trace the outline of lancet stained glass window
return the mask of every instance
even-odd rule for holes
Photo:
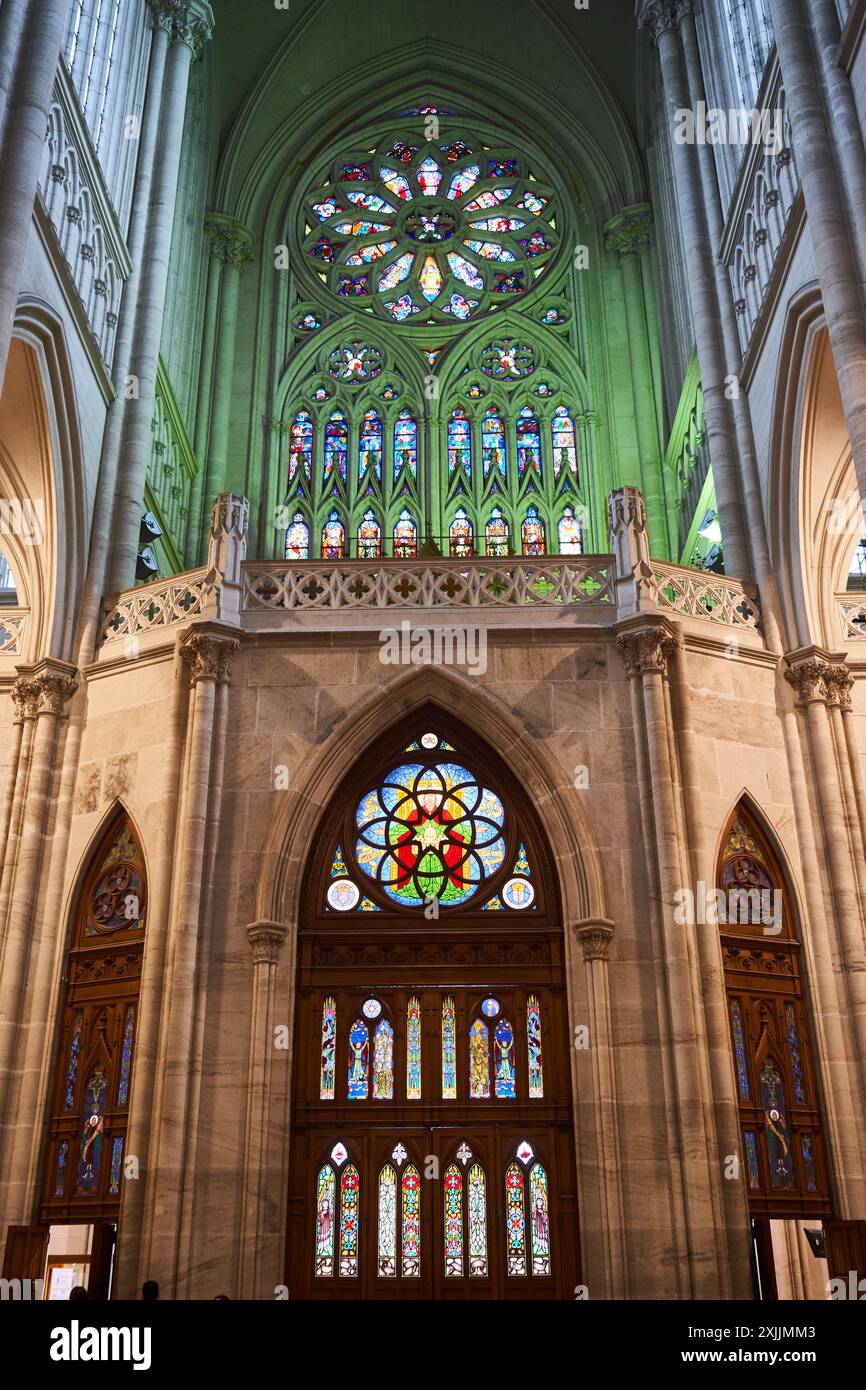
[[[530,994],[527,1001],[527,1034],[529,1093],[530,1099],[542,1099],[544,1094],[543,1079],[541,1016],[539,1000],[535,994]]]
[[[444,1190],[444,1217],[445,1271],[446,1277],[462,1277],[464,1265],[463,1236],[463,1203],[462,1199],[463,1181],[461,1172],[457,1164],[452,1164],[445,1171],[443,1184]]]
[[[488,1277],[487,1220],[486,1181],[483,1169],[477,1164],[473,1164],[467,1175],[468,1194],[469,1272],[471,1277]]]
[[[407,1278],[419,1278],[421,1271],[421,1185],[419,1173],[415,1166],[410,1164],[404,1171],[402,1182],[402,1266],[403,1276]]]
[[[344,1277],[356,1277],[358,1272],[360,1181],[358,1170],[350,1163],[344,1170],[341,1179],[340,1248],[340,1275]]]
[[[382,1019],[376,1027],[374,1035],[373,1084],[373,1098],[377,1100],[389,1100],[393,1098],[394,1090],[394,1074],[393,1063],[394,1035],[392,1026],[386,1019]]]
[[[381,1171],[379,1178],[378,1207],[378,1272],[381,1277],[395,1277],[397,1270],[396,1260],[397,1240],[397,1179],[394,1170],[390,1165],[386,1165]]]
[[[456,1071],[456,1023],[455,1004],[453,996],[449,995],[444,998],[442,1008],[442,1099],[455,1099],[457,1094]]]
[[[416,995],[409,999],[407,1010],[407,1073],[406,1088],[407,1099],[420,1099],[422,1091],[421,1072],[421,1012],[420,1001]]]
[[[526,1224],[524,1208],[524,1183],[523,1172],[515,1162],[507,1168],[505,1183],[506,1234],[507,1246],[507,1271],[510,1276],[526,1276]]]
[[[367,1100],[369,1084],[369,1031],[362,1019],[356,1019],[351,1028],[349,1035],[349,1068],[348,1095],[350,1100]]]
[[[336,1005],[333,997],[328,995],[323,1004],[320,1076],[320,1100],[333,1100],[335,1093],[335,1058],[336,1036]]]

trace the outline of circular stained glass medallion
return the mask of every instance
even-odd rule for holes
[[[499,1001],[491,997],[484,1000],[481,1005],[482,1013],[487,1017],[492,1018],[497,1016],[500,1011]]]
[[[371,1019],[375,1019],[380,1015],[382,1008],[381,1004],[376,998],[370,998],[365,1001],[362,1007],[362,1011],[365,1017]]]
[[[509,908],[521,910],[530,907],[535,897],[535,891],[532,883],[524,877],[515,877],[507,881],[501,892],[502,900]]]
[[[473,774],[459,763],[442,761],[430,766],[415,762],[404,762],[387,775],[383,784],[364,794],[357,808],[355,819],[358,836],[354,852],[359,866],[397,905],[419,907],[435,898],[443,908],[465,904],[501,866],[505,858],[504,806],[496,793],[480,785]]]
[[[357,886],[349,879],[336,879],[329,885],[327,893],[327,900],[332,909],[339,911],[350,911],[356,907],[360,899],[360,892]]]

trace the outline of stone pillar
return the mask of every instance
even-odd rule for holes
[[[830,654],[814,646],[788,654],[785,677],[795,690],[797,707],[803,714],[811,756],[816,802],[820,809],[820,828],[825,845],[829,888],[836,911],[829,915],[830,928],[835,934],[850,1021],[850,1045],[854,1053],[852,1061],[861,1074],[866,1064],[866,935],[858,888],[858,879],[849,838],[849,817],[857,812],[857,806],[846,806],[843,789],[851,784],[850,771],[846,780],[840,763],[849,755],[841,728],[839,742],[834,738],[834,711],[850,708],[852,678],[843,655]],[[845,1012],[845,1000],[839,1002]]]
[[[155,404],[157,367],[161,340],[189,75],[192,60],[199,57],[213,29],[213,16],[207,0],[157,0],[157,24],[169,31],[170,43],[167,57],[159,133],[158,158],[154,167],[147,229],[147,247],[142,266],[131,368],[138,394],[126,403],[121,471],[115,505],[112,552],[107,587],[112,593],[133,585],[146,474],[151,447],[151,425]]]
[[[214,736],[219,724],[232,661],[240,646],[237,630],[222,624],[206,622],[192,626],[181,641],[181,655],[190,672],[190,696],[180,809],[176,831],[176,866],[166,933],[165,970],[156,1071],[157,1077],[151,1120],[151,1146],[146,1167],[147,1193],[140,1276],[149,1277],[147,1270],[159,1270],[166,1294],[173,1297],[189,1272],[179,1268],[179,1254],[189,1213],[183,1209],[189,1097],[200,1081],[200,1063],[194,1062],[196,1021],[207,1005],[201,994],[202,948],[200,944],[206,866],[210,851],[208,825],[210,797],[224,753]]]
[[[20,61],[9,96],[6,119],[4,156],[0,178],[0,391],[4,380],[31,223],[51,99],[68,17],[67,0],[40,0],[29,7],[23,36],[20,27],[24,17],[18,5],[10,18],[11,40],[17,35],[20,45]]]
[[[275,1268],[281,1268],[279,1251],[272,1248],[282,1225],[280,1217],[285,1204],[285,1193],[270,1187],[271,1174],[268,1151],[272,1069],[275,1050],[275,1031],[277,1020],[275,1009],[277,962],[288,929],[280,923],[259,920],[246,928],[252,952],[253,984],[243,1172],[244,1186],[239,1261],[238,1298],[275,1298],[273,1274]],[[270,1277],[271,1287],[265,1287]]]
[[[220,296],[214,361],[208,446],[199,462],[204,481],[202,503],[205,510],[212,505],[214,491],[221,491],[225,487],[235,354],[237,319],[241,267],[253,259],[251,232],[234,220],[220,214],[209,214],[206,226],[214,257],[222,264]],[[207,542],[205,537],[201,537],[199,555],[202,563]]]
[[[114,350],[112,373],[117,393],[109,408],[103,434],[88,570],[79,622],[78,653],[79,664],[91,661],[95,649],[101,601],[106,589],[107,568],[126,399],[126,381],[129,371],[135,329],[138,292],[147,245],[148,215],[160,117],[170,26],[154,14],[145,98],[141,125],[130,221],[129,241],[131,272],[124,286]]]
[[[609,951],[615,925],[607,919],[586,919],[575,924],[574,930],[583,950],[589,1006],[589,1054],[592,1062],[595,1105],[595,1128],[600,1209],[598,1214],[599,1238],[604,1254],[606,1284],[605,1297],[615,1299],[628,1298],[628,1267],[626,1247],[626,1226],[621,1181],[622,1167],[619,1135],[622,1119],[618,1104],[608,966]]]
[[[200,540],[203,527],[203,502],[208,433],[210,419],[213,367],[222,262],[214,252],[212,243],[208,237],[210,249],[208,268],[201,361],[200,365],[193,447],[198,470],[191,484],[185,540],[185,562],[189,568],[195,568],[198,560]]]
[[[726,572],[745,580],[752,577],[739,477],[739,467],[726,394],[726,365],[715,288],[714,251],[711,245],[704,210],[696,148],[672,141],[672,155],[684,245],[689,248],[689,290],[704,400],[705,418],[721,528]],[[676,112],[691,106],[678,27],[685,7],[674,0],[642,0],[638,15],[638,26],[647,30],[658,50],[669,118],[673,129]]]
[[[26,23],[28,0],[5,0],[0,10],[0,149],[4,146],[7,110],[10,94],[17,70]]]
[[[22,1003],[32,939],[32,924],[40,888],[40,877],[51,837],[51,817],[60,725],[67,716],[66,706],[77,689],[74,666],[47,658],[33,666],[21,666],[15,688],[16,707],[26,726],[21,738],[28,748],[26,780],[19,778],[17,790],[21,809],[14,842],[7,845],[8,873],[4,871],[5,928],[0,969],[0,1114],[9,1124],[14,1119],[6,1105],[16,1055]]]
[[[866,204],[866,151],[863,134],[849,76],[840,65],[838,53],[841,35],[835,0],[808,0],[808,15],[812,28],[824,83],[832,126],[833,148],[838,152],[837,165],[847,209],[849,232],[856,251],[861,286],[866,287],[866,231],[862,212]]]
[[[852,231],[847,217],[835,155],[837,132],[835,113],[831,112],[832,126],[827,119],[810,39],[806,6],[799,0],[768,0],[786,98],[823,303],[861,497],[866,498],[866,320],[852,245]],[[862,221],[862,207],[855,213]]]
[[[626,209],[608,224],[605,229],[607,250],[618,255],[623,284],[633,397],[641,479],[648,514],[650,550],[663,560],[670,560],[670,538],[668,534],[662,459],[643,282],[642,251],[650,245],[652,214],[648,203]]]
[[[658,889],[654,915],[655,951],[662,991],[659,1001],[662,1068],[667,1084],[665,1123],[682,1203],[685,1287],[683,1296],[691,1298],[722,1298],[730,1296],[731,1271],[728,1265],[720,1184],[723,1180],[712,1113],[713,1099],[708,1075],[705,1026],[701,1008],[700,983],[690,925],[676,923],[676,893],[689,883],[687,846],[683,843],[683,815],[678,803],[679,780],[669,732],[672,722],[667,686],[669,663],[680,645],[679,629],[665,618],[637,616],[617,626],[617,639],[635,695],[634,706],[639,725],[635,731],[639,759],[645,767],[647,806],[651,821],[647,829],[648,845]]]

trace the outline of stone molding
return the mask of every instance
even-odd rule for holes
[[[595,960],[608,961],[610,946],[614,932],[614,923],[609,919],[599,918],[597,919],[586,919],[574,924],[573,929],[583,949],[584,961],[588,963]]]
[[[246,929],[252,952],[253,965],[275,965],[288,930],[285,925],[270,921],[259,921],[249,925]]]
[[[190,629],[181,640],[181,657],[190,669],[190,685],[194,687],[199,681],[209,680],[222,685],[229,685],[231,663],[240,646],[238,637],[218,628],[204,625]]]
[[[631,619],[617,629],[617,642],[623,657],[629,678],[651,674],[659,674],[667,679],[671,659],[683,643],[679,629],[665,619],[652,620],[641,617],[636,619]]]
[[[853,676],[843,654],[830,653],[816,647],[809,647],[790,654],[786,658],[789,667],[785,672],[785,678],[795,691],[797,708],[803,708],[815,703],[821,703],[830,708],[838,708],[844,712],[852,710]]]

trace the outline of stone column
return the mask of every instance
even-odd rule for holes
[[[746,580],[752,577],[739,477],[739,467],[726,391],[726,365],[715,288],[714,254],[705,217],[696,148],[672,140],[672,155],[684,245],[689,248],[689,290],[704,400],[705,417],[722,534],[726,572]],[[691,107],[678,26],[685,8],[675,0],[642,0],[638,15],[638,26],[647,30],[658,50],[669,117],[673,131],[676,111]]]
[[[214,764],[225,755],[214,736],[221,696],[228,683],[231,663],[240,646],[237,629],[206,621],[192,626],[181,642],[181,657],[189,668],[191,689],[180,810],[176,832],[176,866],[167,930],[166,959],[157,1065],[157,1079],[151,1119],[152,1147],[148,1158],[145,1227],[141,1254],[142,1270],[160,1269],[168,1295],[173,1296],[189,1271],[178,1269],[184,1222],[190,1219],[183,1206],[188,1111],[191,1093],[199,1083],[199,1070],[193,1060],[197,1016],[205,1006],[200,996],[202,905],[209,848],[207,831],[210,791],[219,774]]]
[[[40,887],[40,876],[51,837],[52,794],[57,765],[58,739],[61,722],[67,717],[66,706],[77,688],[74,666],[47,658],[33,666],[20,666],[15,696],[20,718],[32,727],[22,737],[28,739],[29,751],[26,784],[19,782],[20,818],[8,881],[4,873],[7,908],[0,973],[0,1115],[10,1125],[14,1120],[6,1105],[16,1054],[22,1003],[32,939],[32,924]]]
[[[189,568],[196,568],[203,521],[202,505],[211,404],[213,366],[222,261],[214,252],[212,243],[208,237],[210,249],[208,268],[201,362],[200,366],[193,447],[198,471],[191,483],[185,539],[185,562]]]
[[[28,0],[5,0],[0,11],[0,148],[4,147],[8,101],[17,70],[26,23]]]
[[[650,355],[646,306],[643,286],[642,251],[650,245],[652,214],[648,204],[628,208],[606,225],[605,231],[607,250],[618,255],[623,284],[641,483],[648,513],[650,550],[661,559],[670,560],[670,538],[668,534],[662,459],[652,366]]]
[[[847,217],[835,155],[837,132],[835,113],[827,120],[810,40],[806,7],[798,0],[768,0],[804,198],[825,314],[861,497],[866,498],[866,320],[852,244],[852,231]],[[857,217],[862,219],[862,208],[857,208]]]
[[[126,387],[135,330],[138,292],[147,245],[148,215],[160,117],[170,26],[152,3],[152,36],[131,210],[129,241],[131,272],[124,286],[112,364],[112,376],[118,393],[109,407],[103,434],[90,555],[79,623],[78,652],[79,664],[85,664],[92,659],[95,648],[101,600],[106,589],[106,575],[126,403]]]
[[[142,267],[131,368],[138,394],[126,403],[121,471],[115,505],[111,562],[107,587],[112,593],[133,585],[146,474],[151,447],[151,422],[155,406],[157,367],[161,340],[189,75],[192,60],[199,57],[213,30],[213,16],[207,0],[159,0],[157,23],[167,29],[170,36],[160,121],[158,158],[154,168],[147,228],[147,246]]]
[[[626,1225],[621,1182],[622,1167],[619,1135],[622,1119],[618,1101],[608,967],[609,951],[615,925],[607,919],[586,919],[575,924],[574,930],[583,950],[589,1006],[589,1053],[592,1061],[595,1104],[595,1128],[600,1208],[598,1215],[599,1237],[604,1253],[606,1281],[605,1297],[615,1299],[628,1298],[628,1265],[626,1247]]]
[[[269,1214],[280,1213],[285,1204],[285,1194],[268,1187],[271,1176],[268,1149],[272,1071],[275,1049],[275,995],[278,957],[288,929],[283,924],[259,920],[246,928],[252,952],[253,984],[243,1173],[244,1185],[239,1262],[238,1298],[274,1298],[273,1271],[280,1266],[280,1253],[271,1249],[281,1224],[279,1217],[269,1222]],[[264,1287],[269,1269],[272,1287]]]
[[[23,37],[20,28],[23,16],[19,5],[10,18],[11,38],[20,37],[20,62],[9,97],[6,120],[4,157],[0,179],[0,390],[4,380],[31,223],[51,99],[68,17],[67,0],[40,0],[29,7]]]
[[[210,427],[207,447],[198,461],[203,479],[201,503],[206,511],[212,504],[214,491],[221,491],[225,485],[235,353],[238,303],[241,267],[253,258],[251,233],[234,219],[215,213],[208,216],[206,230],[212,246],[212,254],[222,265],[210,412]],[[199,563],[203,563],[207,540],[202,535],[199,542]]]
[[[690,932],[693,926],[676,922],[676,893],[689,883],[687,847],[683,843],[678,771],[673,760],[669,731],[672,720],[667,688],[669,663],[681,644],[679,630],[665,618],[639,616],[617,625],[617,639],[635,694],[635,708],[641,725],[635,729],[639,756],[646,768],[649,815],[648,839],[658,885],[656,951],[663,994],[659,1000],[661,1046],[668,1051],[661,1068],[668,1078],[668,1107],[662,1121],[667,1125],[683,1203],[686,1298],[730,1297],[731,1271],[728,1265],[720,1184],[722,1177],[712,1113],[713,1098],[709,1081],[699,979]]]
[[[829,870],[828,881],[835,912],[829,915],[830,928],[835,931],[850,1020],[850,1040],[854,1055],[852,1060],[861,1073],[866,1065],[866,937],[858,889],[858,877],[852,857],[848,820],[857,807],[846,807],[843,791],[846,781],[839,763],[848,756],[844,737],[838,747],[833,736],[834,710],[850,704],[851,676],[843,656],[828,653],[814,646],[788,654],[785,676],[796,692],[796,703],[805,721],[814,777],[815,799],[821,810],[820,825]]]
[[[862,212],[866,204],[866,149],[850,78],[840,64],[838,55],[841,33],[835,0],[808,0],[807,10],[820,63],[832,127],[833,148],[838,152],[837,165],[847,210],[849,231],[856,251],[861,286],[866,287],[866,231]]]

